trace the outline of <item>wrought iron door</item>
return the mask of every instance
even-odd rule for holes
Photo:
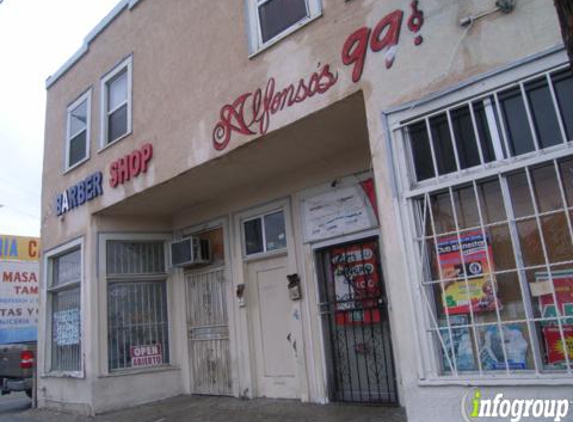
[[[186,274],[188,310],[188,322],[191,368],[192,393],[197,394],[220,395],[232,395],[232,388],[229,343],[229,333],[226,302],[226,286],[223,267],[202,272]]]
[[[396,378],[392,352],[391,339],[383,277],[379,263],[378,243],[376,238],[339,245],[320,250],[317,255],[320,271],[321,312],[324,330],[326,336],[329,392],[330,399],[334,401],[343,401],[397,404]]]

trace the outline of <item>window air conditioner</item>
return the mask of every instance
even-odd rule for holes
[[[211,261],[210,246],[209,240],[192,236],[181,240],[171,243],[171,259],[173,267],[183,267],[208,264]]]

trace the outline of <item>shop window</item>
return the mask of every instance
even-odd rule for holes
[[[320,15],[321,9],[320,0],[247,0],[248,9],[250,46],[251,53],[257,52],[298,28],[307,23],[312,19]]]
[[[286,237],[284,211],[278,211],[254,218],[243,222],[245,246],[245,251],[246,255],[250,255],[278,250],[286,248]]]
[[[81,247],[72,247],[74,248],[48,257],[48,297],[50,332],[51,331],[49,368],[50,372],[81,372],[81,308],[82,252]]]
[[[132,61],[131,57],[123,62],[103,78],[101,83],[102,101],[102,122],[101,137],[102,135],[101,148],[102,148],[123,138],[131,132],[131,111]]]
[[[570,97],[573,81],[570,69],[547,72],[473,98],[469,101],[454,103],[445,110],[434,110],[399,127],[410,148],[403,149],[409,156],[403,157],[405,185],[411,188],[404,195],[411,207],[414,231],[413,236],[417,278],[422,287],[424,304],[428,312],[427,327],[437,354],[438,375],[449,377],[516,375],[531,373],[537,374],[573,373],[573,169],[573,157],[568,149],[573,102]]]
[[[169,331],[164,241],[143,242],[108,240],[106,246],[107,299],[108,325],[108,362],[110,371],[161,366],[169,363]]]
[[[65,169],[67,170],[75,167],[83,162],[88,158],[89,152],[90,126],[91,94],[91,90],[84,94],[72,104],[68,107],[67,112],[66,158]]]
[[[570,71],[558,70],[482,96],[469,102],[460,104],[407,124],[407,130],[409,135],[412,163],[417,182],[433,179],[467,169],[483,166],[493,161],[499,161],[528,154],[567,143],[573,138],[573,76]]]

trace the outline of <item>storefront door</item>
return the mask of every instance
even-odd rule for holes
[[[295,356],[297,346],[291,325],[291,318],[292,302],[289,298],[287,286],[288,262],[288,255],[277,256],[253,261],[248,263],[248,278],[247,285],[251,328],[253,336],[254,355],[258,396],[274,398],[297,398],[298,386]]]
[[[224,266],[197,272],[187,273],[186,278],[188,309],[188,323],[191,375],[191,388],[193,394],[224,395],[232,395],[232,389],[229,344],[229,333],[226,300],[226,286],[224,274]]]
[[[389,324],[383,278],[379,263],[378,241],[375,237],[370,239],[337,245],[322,249],[317,252],[317,262],[319,270],[322,320],[325,337],[328,371],[328,385],[330,399],[334,401],[371,402],[397,404],[397,394]]]

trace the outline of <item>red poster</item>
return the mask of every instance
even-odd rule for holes
[[[559,331],[559,327],[553,326],[543,328],[543,334],[546,346],[547,354],[547,364],[566,364],[565,353],[565,348]],[[563,325],[563,333],[567,347],[570,362],[573,362],[573,326],[569,325]]]
[[[365,242],[332,249],[331,267],[334,280],[334,288],[337,302],[336,313],[336,323],[339,325],[376,323],[380,321],[380,311],[377,306],[382,293],[376,251],[376,242]]]
[[[496,305],[501,309],[501,303],[495,295],[490,276],[490,263],[493,268],[493,259],[491,247],[481,231],[476,230],[457,236],[442,237],[438,239],[438,261],[443,279],[460,279],[444,283],[445,294],[443,305],[449,315],[464,314],[470,313],[470,308],[475,313],[491,311],[495,311]]]
[[[557,309],[559,309],[561,315],[569,316],[573,315],[573,272],[569,271],[557,271],[552,273],[552,278],[555,294],[557,301],[558,308],[555,307],[555,303],[553,293],[543,294],[539,298],[542,316],[545,318],[557,317]],[[536,282],[539,283],[550,282],[548,275],[545,271],[544,273],[536,273]],[[567,321],[568,324],[573,323],[573,321]],[[547,290],[551,291],[550,286]]]

